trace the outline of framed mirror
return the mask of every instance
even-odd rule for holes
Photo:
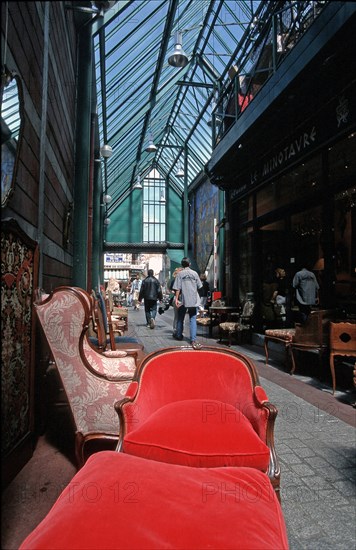
[[[14,188],[23,128],[23,93],[21,80],[17,74],[9,70],[6,66],[2,66],[1,73],[1,207],[6,206]]]

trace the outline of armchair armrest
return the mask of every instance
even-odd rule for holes
[[[126,398],[132,400],[135,398],[138,388],[138,383],[137,381],[133,381],[129,386],[126,393]]]
[[[135,374],[137,365],[136,360],[136,352],[122,351],[118,351],[119,355],[108,356],[93,349],[84,337],[83,346],[81,350],[81,355],[86,367],[91,373],[97,377],[111,381],[116,381],[131,380]]]
[[[128,424],[134,424],[138,421],[138,417],[135,418],[135,412],[137,409],[135,403],[133,403],[139,387],[137,381],[132,381],[127,389],[125,397],[115,403],[114,407],[119,419],[120,430],[118,442],[116,449],[117,452],[121,452],[124,438],[127,432]],[[124,413],[123,408],[127,404],[129,408]]]
[[[254,390],[255,396],[256,399],[259,405],[262,406],[269,401],[268,397],[264,389],[260,386],[256,386]]]

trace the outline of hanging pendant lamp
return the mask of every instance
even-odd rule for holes
[[[140,175],[138,173],[136,181],[132,187],[132,189],[136,189],[140,190],[144,188],[143,187],[141,183]]]
[[[188,63],[188,58],[184,51],[182,47],[182,33],[178,31],[175,35],[175,47],[173,52],[168,58],[168,63],[172,66],[181,68],[185,67]]]
[[[184,172],[182,168],[180,163],[179,163],[177,171],[175,175],[180,178],[184,177]]]
[[[147,148],[145,149],[147,153],[148,152],[154,152],[158,149],[157,148],[154,143],[153,140],[154,139],[149,139],[149,142]]]

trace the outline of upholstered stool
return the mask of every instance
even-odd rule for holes
[[[266,360],[266,366],[268,363],[268,344],[270,341],[283,344],[285,347],[288,359],[290,356],[290,347],[294,340],[295,334],[295,328],[287,328],[283,329],[269,329],[265,331],[264,340],[264,345]]]
[[[224,333],[227,333],[228,342],[228,346],[231,347],[232,342],[232,338],[234,335],[239,343],[241,338],[241,334],[245,331],[251,331],[251,325],[242,323],[240,322],[228,321],[219,324],[219,343],[222,343]]]
[[[198,311],[197,320],[197,325],[199,325],[203,327],[209,327],[210,325],[211,319],[210,321],[210,316],[208,316],[208,310],[200,310],[202,311]],[[204,329],[204,336],[206,335],[205,333],[206,329]]]
[[[231,550],[241,549],[260,550],[287,550],[289,546],[283,512],[267,475],[253,468],[237,467],[198,468],[165,463],[115,452],[103,451],[92,455],[61,494],[47,515],[19,546],[21,550],[49,549],[60,550],[67,548],[74,550],[87,549],[105,550],[114,549],[170,549],[190,550],[208,548]]]
[[[222,342],[224,333],[227,333],[228,341],[228,346],[231,347],[232,341],[232,337],[237,334],[237,333],[239,329],[239,323],[235,322],[224,322],[219,324],[219,343],[221,343]]]

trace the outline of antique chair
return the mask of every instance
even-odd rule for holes
[[[291,363],[291,354],[290,350],[291,344],[295,336],[295,328],[284,328],[282,329],[269,329],[265,330],[264,337],[265,363],[268,364],[269,352],[268,348],[269,342],[273,342],[284,346],[286,353],[286,362]]]
[[[332,379],[333,391],[334,395],[336,387],[335,364],[335,356],[356,357],[356,323],[346,322],[337,322],[339,323],[330,322],[330,367]]]
[[[333,310],[316,310],[311,312],[306,322],[302,324],[296,323],[294,328],[276,329],[269,329],[265,331],[264,338],[264,343],[266,362],[267,366],[269,357],[268,348],[269,342],[279,343],[283,345],[287,353],[287,359],[291,364],[290,374],[294,373],[296,368],[297,358],[296,351],[301,352],[317,352],[320,365],[322,360],[323,355],[328,348],[328,329],[329,323],[334,314]]]
[[[317,352],[320,368],[322,365],[323,356],[328,349],[329,345],[329,323],[334,318],[335,312],[332,310],[315,310],[310,313],[306,321],[302,324],[296,323],[295,330],[295,334],[290,346],[292,365],[291,374],[295,373],[297,354],[294,352]]]
[[[111,321],[113,325],[113,331],[117,330],[125,333],[128,329],[128,308],[120,305],[115,305],[113,294],[111,290],[107,290],[107,297],[105,301],[106,308],[109,321]]]
[[[217,314],[215,313],[209,308],[209,324],[208,322],[209,330],[209,336],[212,337],[212,333],[213,329],[214,326],[218,326],[219,322],[219,318]],[[221,307],[225,305],[225,301],[221,300],[220,298],[216,299],[214,299],[216,294],[222,294],[220,293],[213,292],[213,299],[210,307],[212,308],[217,307]]]
[[[102,351],[106,351],[110,346],[110,350],[114,351],[122,349],[126,351],[137,351],[141,356],[144,346],[135,337],[129,336],[123,336],[122,332],[127,324],[127,320],[125,320],[118,322],[113,321],[110,314],[106,308],[105,301],[101,293],[92,292],[91,298],[92,302],[92,313],[96,330],[96,336],[90,335],[90,341]]]
[[[58,287],[51,294],[35,304],[35,310],[50,349],[67,397],[75,430],[75,451],[79,467],[86,461],[86,444],[95,442],[105,448],[113,448],[118,439],[119,425],[114,405],[120,395],[124,396],[136,370],[136,352],[122,351],[114,352],[115,357],[108,357],[94,349],[87,336],[91,305],[90,296],[82,289],[74,287]]]
[[[280,471],[274,445],[274,426],[277,410],[269,401],[264,389],[260,386],[256,368],[248,358],[227,348],[206,347],[198,351],[186,347],[161,349],[146,356],[141,364],[125,398],[118,402],[115,407],[119,416],[121,428],[118,449],[126,453],[158,461],[197,467],[246,466],[268,473],[273,486],[279,495]]]
[[[254,303],[248,300],[243,305],[241,313],[231,313],[231,320],[219,324],[219,342],[221,343],[226,333],[228,340],[228,346],[231,347],[232,342],[232,338],[235,337],[238,343],[241,343],[242,337],[244,335],[250,335],[253,329]]]

